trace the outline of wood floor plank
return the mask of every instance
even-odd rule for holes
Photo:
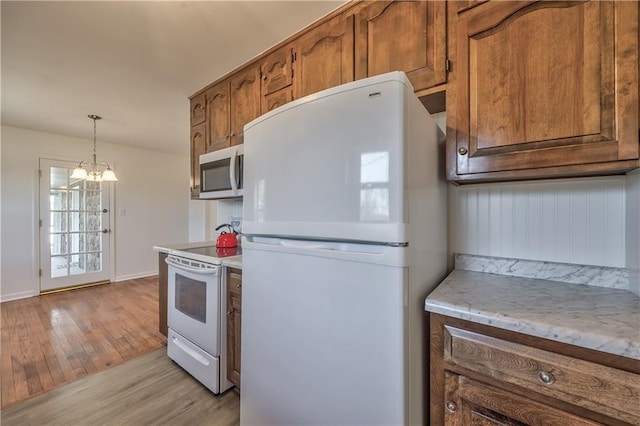
[[[236,392],[231,391],[215,396],[167,357],[165,350],[159,350],[58,388],[52,391],[4,410],[0,414],[3,426],[56,424],[65,425],[167,425],[237,426],[239,422],[239,398]]]
[[[166,338],[158,332],[158,277],[154,276],[104,285],[0,303],[0,327],[2,350],[0,355],[1,397],[1,408],[5,408],[54,388],[166,346]]]

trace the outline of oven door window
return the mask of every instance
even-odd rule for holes
[[[186,277],[176,272],[175,277],[175,308],[179,311],[193,319],[206,324],[206,305],[207,299],[206,295],[207,289],[206,281],[201,281]]]

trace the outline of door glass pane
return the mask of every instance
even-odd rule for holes
[[[67,212],[50,212],[50,232],[64,232],[68,230],[67,221]]]
[[[101,253],[97,252],[99,253],[88,253],[87,256],[87,272],[98,272],[102,270],[101,255]]]
[[[53,232],[50,236],[51,253],[52,255],[67,254],[67,234],[53,234]]]
[[[67,270],[67,256],[51,256],[51,277],[62,277],[68,275]]]
[[[100,211],[101,209],[101,199],[100,192],[88,191],[86,193],[86,209],[90,211]]]
[[[50,190],[50,210],[67,210],[67,191],[63,190]]]
[[[198,321],[206,324],[206,282],[192,279],[176,273],[175,278],[176,287],[175,302],[175,308],[184,314]]]
[[[50,186],[52,189],[57,188],[64,189],[68,189],[68,183],[69,169],[65,168],[57,167],[51,167],[50,172]]]
[[[85,251],[85,242],[84,233],[70,233],[69,236],[69,253],[76,253],[80,252]]]
[[[86,273],[86,259],[85,254],[75,254],[70,256],[70,275],[74,275]]]
[[[69,231],[73,232],[84,231],[84,213],[82,212],[73,211],[69,213]]]
[[[69,208],[72,210],[83,210],[84,208],[84,192],[83,192],[76,190],[72,190],[70,191],[69,192]]]
[[[88,212],[87,215],[86,231],[100,231],[101,229],[101,217],[102,213],[94,212]]]
[[[101,233],[87,233],[86,235],[85,233],[86,241],[86,251],[100,251],[101,249]]]

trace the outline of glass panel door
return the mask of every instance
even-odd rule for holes
[[[61,288],[109,280],[110,244],[110,227],[109,200],[107,183],[74,179],[70,176],[78,163],[40,159],[41,176],[40,189],[40,232],[41,252],[40,261],[41,275],[40,284],[41,292]]]

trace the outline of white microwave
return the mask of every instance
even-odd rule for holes
[[[199,159],[200,167],[200,199],[218,199],[237,198],[242,197],[243,193],[243,144],[230,147],[200,155]]]

